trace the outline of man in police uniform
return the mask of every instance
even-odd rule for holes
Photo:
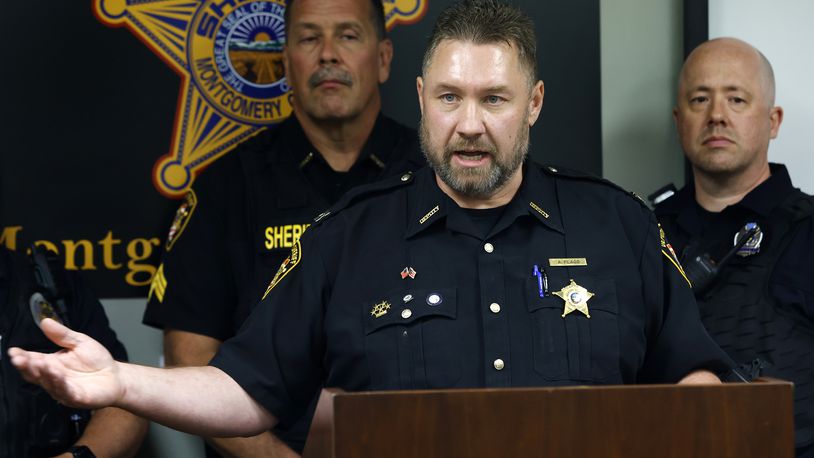
[[[70,339],[73,354],[94,361],[96,386],[78,385],[71,368],[58,367],[49,356],[12,348],[13,363],[30,378],[49,387],[54,396],[70,404],[122,406],[178,428],[212,434],[246,434],[299,419],[321,386],[359,390],[532,386],[666,382],[718,382],[712,371],[726,371],[730,361],[703,329],[688,285],[668,251],[651,212],[635,198],[600,179],[526,163],[530,127],[535,123],[543,103],[543,83],[537,80],[535,40],[532,21],[519,10],[494,0],[458,3],[443,11],[433,32],[417,87],[422,111],[421,143],[431,167],[349,192],[329,213],[321,215],[299,240],[268,286],[264,299],[236,336],[223,344],[209,367],[162,369],[113,363],[93,341],[49,321],[44,327],[60,344]]]
[[[769,141],[776,137],[783,118],[783,109],[775,105],[775,84],[771,64],[758,50],[739,40],[724,37],[704,43],[691,53],[682,69],[674,117],[683,149],[692,166],[694,181],[655,210],[693,282],[703,322],[712,336],[738,363],[764,367],[763,374],[795,381],[795,421],[798,456],[814,457],[814,261],[814,199],[794,188],[784,165],[767,162]]]
[[[234,335],[264,292],[267,283],[313,218],[331,205],[350,187],[418,168],[424,164],[415,132],[380,114],[379,84],[388,79],[393,45],[385,35],[383,7],[380,0],[299,0],[288,3],[285,17],[287,40],[284,56],[287,79],[293,90],[294,116],[276,128],[264,132],[214,164],[201,177],[180,206],[166,242],[164,260],[154,279],[144,323],[164,329],[164,349],[167,365],[206,365],[223,341]],[[269,433],[255,439],[213,439],[209,442],[229,456],[256,456],[275,442]],[[302,449],[308,421],[299,427],[300,432],[277,431],[295,450]],[[208,446],[206,455],[217,456]]]
[[[0,458],[34,457],[39,456],[86,457],[99,456],[119,457],[134,456],[147,430],[147,421],[123,410],[113,407],[103,408],[92,414],[86,410],[71,409],[58,404],[41,388],[24,382],[7,358],[0,356]],[[44,352],[57,352],[59,347],[50,342],[38,327],[39,320],[45,317],[54,317],[99,340],[118,360],[127,361],[126,351],[109,325],[101,304],[77,276],[58,269],[39,252],[29,257],[0,246],[0,347],[22,346]]]

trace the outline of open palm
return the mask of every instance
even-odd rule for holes
[[[117,364],[105,347],[85,334],[76,332],[51,319],[44,319],[41,324],[42,329],[48,338],[64,349],[52,354],[25,351],[19,348],[10,348],[9,353],[12,363],[21,373],[25,380],[40,385],[54,398],[65,405],[90,409],[96,409],[113,404],[121,398],[123,388],[119,377]]]

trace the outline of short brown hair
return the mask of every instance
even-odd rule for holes
[[[528,72],[530,85],[537,81],[536,40],[533,22],[530,17],[518,8],[499,0],[463,0],[448,7],[440,14],[431,34],[422,62],[422,73],[425,73],[434,54],[441,42],[448,40],[470,42],[477,44],[505,43],[517,49],[521,63]]]

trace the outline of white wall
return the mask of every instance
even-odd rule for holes
[[[682,40],[682,0],[600,0],[601,39],[603,176],[644,197],[671,181],[678,187],[683,186],[684,176],[683,155],[679,146],[672,118],[677,78],[683,59]]]
[[[776,104],[784,108],[785,117],[777,139],[770,145],[769,160],[787,164],[794,184],[809,193],[814,193],[814,165],[810,158],[814,142],[814,92],[811,80],[814,70],[814,33],[812,26],[814,20],[814,2],[809,0],[709,0],[709,29],[710,37],[732,36],[745,40],[760,50],[773,65],[777,87]]]

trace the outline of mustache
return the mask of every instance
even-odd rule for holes
[[[711,127],[706,127],[702,132],[703,137],[722,136],[720,137],[734,138],[732,133],[729,129],[716,126]]]
[[[342,84],[350,86],[352,83],[352,76],[347,72],[335,67],[322,67],[309,77],[308,84],[310,88],[314,88],[326,81],[336,81]]]
[[[496,146],[482,138],[472,139],[463,139],[459,138],[445,146],[445,155],[450,156],[457,151],[475,151],[487,153],[496,156],[497,150]]]

